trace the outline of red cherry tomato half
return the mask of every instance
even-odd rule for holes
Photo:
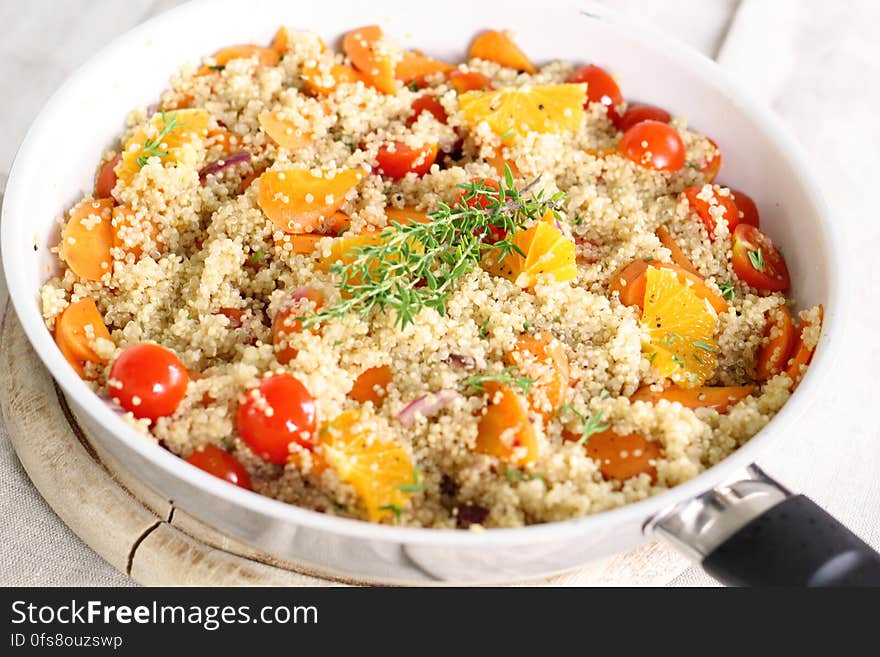
[[[752,225],[741,223],[734,232],[731,262],[735,273],[741,280],[758,289],[768,291],[784,291],[790,287],[790,277],[785,260],[767,235]]]
[[[295,442],[311,450],[316,440],[316,407],[313,399],[303,384],[290,374],[276,374],[264,378],[256,389],[247,392],[245,401],[238,407],[237,426],[240,436],[259,457],[272,463],[285,464],[290,453],[289,445]]]
[[[721,151],[717,144],[714,140],[707,138],[707,140],[711,143],[715,150],[715,153],[711,159],[704,164],[700,171],[706,176],[707,182],[711,182],[715,180],[722,165],[722,158]]]
[[[574,72],[567,81],[571,83],[587,83],[587,95],[585,107],[592,102],[599,102],[607,108],[608,116],[614,122],[620,117],[616,108],[622,103],[623,97],[617,84],[611,75],[605,70],[600,67],[591,64],[583,67]]]
[[[491,203],[491,198],[486,195],[474,195],[466,199],[464,198],[470,194],[469,190],[462,189],[459,193],[457,203],[463,203],[469,207],[474,208],[487,208]],[[493,244],[503,239],[506,235],[505,231],[501,228],[490,224],[488,227],[489,231],[485,236],[484,241]],[[485,188],[489,188],[496,191],[500,191],[500,186],[498,181],[492,179],[472,178],[470,183],[479,183]]]
[[[121,160],[122,154],[117,154],[114,158],[104,163],[99,169],[95,183],[95,198],[107,198],[111,197],[111,193],[117,181],[117,176],[115,172],[115,168]]]
[[[685,165],[685,147],[677,131],[669,125],[653,120],[646,120],[632,126],[625,132],[619,146],[621,154],[644,167],[662,171],[677,171]]]
[[[426,144],[419,148],[411,148],[403,141],[395,141],[390,144],[384,145],[377,152],[378,173],[395,180],[400,180],[411,172],[420,177],[427,173],[436,158],[438,148],[436,144]]]
[[[494,85],[489,77],[477,72],[463,72],[459,70],[454,70],[448,76],[449,82],[456,91],[460,94],[470,91],[485,90],[492,89]]]
[[[248,473],[239,461],[231,454],[213,445],[207,445],[203,448],[195,450],[185,461],[223,480],[246,489],[253,490]]]
[[[739,223],[748,224],[760,228],[760,215],[756,204],[753,199],[742,191],[729,188],[740,214],[739,219]]]
[[[415,100],[412,105],[413,115],[407,119],[406,124],[410,126],[417,121],[422,112],[426,111],[430,113],[442,124],[446,124],[448,119],[447,113],[442,105],[436,96],[428,95],[422,95]]]
[[[637,123],[647,120],[651,120],[669,124],[671,120],[670,114],[661,108],[650,105],[634,105],[629,107],[626,111],[615,123],[618,130],[625,132],[631,127]]]
[[[702,221],[709,235],[710,240],[714,241],[715,237],[716,219],[720,211],[715,208],[721,208],[723,212],[723,218],[727,220],[729,231],[733,233],[740,221],[739,216],[739,210],[733,199],[732,195],[722,195],[716,189],[712,188],[711,198],[706,201],[703,197],[703,186],[694,186],[685,189],[683,192],[688,201],[690,207]]]
[[[188,371],[175,354],[161,346],[150,343],[141,343],[124,349],[114,363],[111,369],[108,390],[111,398],[117,400],[121,407],[130,412],[137,418],[147,418],[154,421],[160,417],[172,415],[185,395],[189,379]]]

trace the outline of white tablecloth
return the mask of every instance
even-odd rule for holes
[[[876,301],[880,283],[875,257],[880,251],[880,218],[869,199],[876,198],[873,177],[880,168],[880,128],[875,117],[880,105],[880,43],[875,36],[880,25],[880,3],[869,0],[830,3],[817,0],[728,0],[641,2],[634,0],[607,1],[657,24],[718,61],[749,84],[754,92],[785,119],[807,150],[846,239],[853,304],[848,322],[850,350],[829,375],[826,396],[813,408],[808,417],[759,461],[762,466],[794,489],[811,496],[871,544],[880,549],[880,422],[867,413],[880,402],[876,384],[880,358],[880,307]],[[5,128],[0,146],[0,191],[4,186],[14,153],[33,115],[66,74],[119,33],[180,0],[6,0],[0,4],[0,24],[7,27],[0,45],[0,124]],[[115,570],[76,537],[53,513],[27,479],[0,423],[0,585],[130,585],[132,580]],[[711,585],[715,583],[695,567],[680,574],[680,561],[658,549],[656,567],[643,576],[633,572],[631,584],[666,582],[672,585]],[[0,280],[0,309],[6,303],[6,287]],[[581,583],[577,576],[565,578],[566,583]],[[656,577],[667,568],[669,577]]]

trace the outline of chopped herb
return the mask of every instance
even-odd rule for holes
[[[470,387],[479,392],[484,392],[484,383],[494,382],[502,384],[516,386],[525,394],[529,394],[532,386],[536,381],[529,377],[516,375],[518,368],[515,366],[509,366],[504,368],[501,372],[494,374],[472,375],[463,380],[463,384]]]
[[[735,292],[733,283],[729,281],[720,284],[719,287],[721,294],[723,298],[729,301],[733,301],[735,297]]]
[[[514,129],[510,129],[501,136],[501,140],[503,141],[511,137],[516,133]]]
[[[481,339],[487,339],[489,334],[487,329],[489,321],[489,318],[486,318],[484,322],[480,326],[479,330],[479,334]]]
[[[398,506],[392,503],[388,503],[379,507],[380,510],[385,510],[390,511],[394,513],[396,519],[399,520],[402,514],[403,510]]]
[[[603,414],[601,411],[592,416],[588,416],[574,408],[569,403],[565,403],[557,410],[557,414],[569,413],[575,416],[581,422],[581,436],[577,443],[579,445],[585,445],[591,435],[599,433],[608,429],[610,425],[601,423]]]
[[[560,323],[562,320],[560,315],[557,315],[553,317],[551,321],[554,323]]]
[[[522,472],[520,470],[508,467],[506,470],[505,475],[509,482],[512,483],[523,480],[524,477]]]
[[[208,67],[208,68],[215,71],[221,71],[225,69],[225,65],[212,65]]]
[[[702,364],[703,362],[699,355],[695,352],[693,355],[694,360],[699,364]]]
[[[681,335],[675,332],[668,332],[662,341],[670,346],[674,345],[680,338],[681,340]]]
[[[529,321],[524,321],[522,325],[524,331],[528,331],[530,329],[531,325]]]
[[[255,251],[249,260],[249,264],[253,265],[257,264],[263,260],[265,256],[263,249],[259,249]]]
[[[230,437],[226,436],[221,439],[221,443],[226,450],[230,452],[235,451],[236,447],[235,443]]]
[[[687,365],[686,364],[685,360],[680,357],[679,355],[673,353],[672,358],[673,362],[679,365],[679,367],[683,368]]]
[[[583,215],[579,213],[575,213],[574,217],[571,222],[573,225],[578,226],[582,225],[584,220],[584,216]]]
[[[156,156],[161,157],[168,156],[168,151],[161,150],[160,146],[165,138],[173,131],[183,125],[178,123],[177,118],[177,113],[172,114],[170,119],[167,118],[166,113],[162,110],[161,115],[163,123],[163,128],[155,139],[150,139],[146,140],[142,148],[142,155],[139,156],[136,161],[139,167],[145,166],[150,157]]]
[[[333,345],[334,347],[343,344],[343,340],[334,340]]]
[[[702,341],[696,340],[693,341],[693,345],[696,349],[700,349],[710,353],[714,353],[714,348],[710,345]]]
[[[763,272],[765,268],[765,264],[762,249],[760,248],[755,251],[749,251],[748,255],[750,262],[754,269],[760,272]]]
[[[338,509],[342,511],[346,511],[348,510],[347,506],[335,500],[332,501],[333,505]]]
[[[650,262],[654,260],[654,258],[652,257],[646,257],[642,259],[644,260],[642,261],[646,262]]]
[[[648,360],[651,365],[653,365],[655,358],[656,358],[657,352],[653,352],[648,356]]]
[[[426,487],[421,483],[419,471],[415,468],[412,474],[413,478],[412,482],[399,485],[397,488],[403,492],[410,493],[416,493],[425,491]]]
[[[411,81],[407,86],[407,87],[410,91],[415,92],[419,91],[419,84],[415,81]]]
[[[699,170],[700,168],[697,164],[691,161],[687,161],[689,162],[686,162],[686,166],[695,170]]]
[[[599,395],[599,400],[603,400],[609,397],[610,394],[608,390],[603,388],[600,392]]]
[[[688,375],[688,379],[691,384],[695,384],[697,380],[697,375],[693,373],[689,373]]]
[[[547,480],[541,475],[537,473],[533,473],[529,478],[530,481],[535,480],[540,480],[543,484],[545,488],[549,488],[549,486]]]

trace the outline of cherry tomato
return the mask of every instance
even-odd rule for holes
[[[712,198],[708,201],[703,199],[703,186],[687,187],[683,192],[691,209],[701,219],[707,230],[711,241],[715,240],[716,217],[714,208],[723,208],[723,218],[727,220],[729,231],[733,232],[739,223],[739,211],[731,195],[722,195],[716,189],[712,188]]]
[[[296,357],[298,351],[286,343],[287,337],[302,330],[302,324],[297,318],[309,310],[318,311],[324,303],[324,295],[318,290],[308,287],[296,289],[287,304],[277,314],[273,322],[273,341],[276,351],[276,359],[284,366]]]
[[[755,288],[768,291],[784,291],[790,286],[790,277],[785,260],[767,235],[752,225],[741,223],[733,233],[732,262],[733,269],[740,279]]]
[[[200,449],[195,450],[186,460],[190,464],[228,482],[246,489],[253,490],[248,473],[239,461],[231,454],[213,445],[207,445]]]
[[[706,177],[707,181],[711,183],[717,176],[722,164],[722,160],[721,151],[717,144],[714,140],[707,138],[707,139],[715,149],[715,153],[711,159],[707,162],[703,166],[700,170]]]
[[[437,97],[432,95],[422,95],[415,100],[412,105],[413,115],[407,119],[406,124],[410,126],[417,121],[422,112],[426,111],[430,113],[442,124],[446,124],[448,119],[447,113]]]
[[[465,200],[465,196],[469,195],[469,191],[461,188],[458,198],[457,203],[463,203],[471,208],[480,208],[484,209],[489,207],[491,203],[491,198],[485,195],[475,195]],[[503,239],[507,235],[502,228],[489,224],[489,233],[484,237],[486,242],[493,244]],[[500,184],[495,180],[476,177],[471,179],[470,183],[480,183],[482,187],[500,191]]]
[[[172,415],[185,395],[189,379],[188,371],[175,354],[161,346],[150,343],[142,343],[125,348],[114,363],[111,369],[108,390],[111,398],[116,399],[121,406],[138,418],[147,418],[154,421],[160,417]]]
[[[647,120],[636,124],[628,129],[624,134],[619,146],[619,151],[626,157],[644,167],[662,171],[676,171],[682,168],[685,162],[685,147],[677,131],[669,125],[653,120]]]
[[[476,72],[463,72],[459,70],[455,70],[450,73],[448,77],[450,83],[460,95],[468,91],[486,90],[493,89],[492,80],[483,74]]]
[[[782,305],[777,307],[768,313],[764,336],[767,340],[758,353],[757,357],[755,378],[759,381],[765,381],[782,371],[795,344],[795,333],[794,324],[790,313],[786,306]]]
[[[414,172],[419,178],[427,173],[434,162],[437,154],[437,144],[426,144],[419,148],[411,148],[403,141],[395,141],[390,144],[381,146],[377,154],[378,173],[394,180],[399,180],[405,177],[407,173]]]
[[[99,169],[95,183],[95,197],[99,199],[111,197],[111,193],[117,181],[117,176],[115,172],[116,165],[120,162],[122,155],[118,153],[114,158],[104,163]]]
[[[246,392],[246,400],[239,406],[237,414],[237,429],[242,438],[259,457],[272,463],[285,464],[290,453],[289,446],[293,441],[311,450],[316,441],[316,407],[313,399],[303,384],[290,374],[275,374],[264,378],[257,389]],[[271,414],[266,412],[271,407]]]
[[[615,123],[616,126],[619,130],[624,132],[637,123],[647,120],[652,120],[668,124],[671,119],[670,114],[661,108],[655,106],[644,104],[630,106],[626,111]]]
[[[730,188],[730,192],[739,211],[739,223],[745,223],[760,228],[760,215],[756,204],[753,199],[742,191]]]
[[[584,107],[593,102],[598,102],[606,107],[608,116],[613,121],[619,120],[619,114],[616,108],[623,102],[623,97],[617,84],[609,73],[600,67],[591,64],[583,67],[574,72],[567,81],[571,83],[587,83],[587,96]]]

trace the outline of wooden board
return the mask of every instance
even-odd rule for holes
[[[91,440],[68,406],[65,398],[29,344],[14,311],[7,306],[0,331],[0,365],[7,374],[6,384],[0,387],[0,410],[17,454],[32,482],[60,518],[85,542],[112,565],[143,585],[240,585],[319,586],[355,583],[326,580],[294,563],[283,562],[221,534],[180,509],[145,485]],[[577,571],[531,584],[584,585],[663,585],[688,568],[688,562],[663,544],[652,542],[635,550],[587,565]]]

